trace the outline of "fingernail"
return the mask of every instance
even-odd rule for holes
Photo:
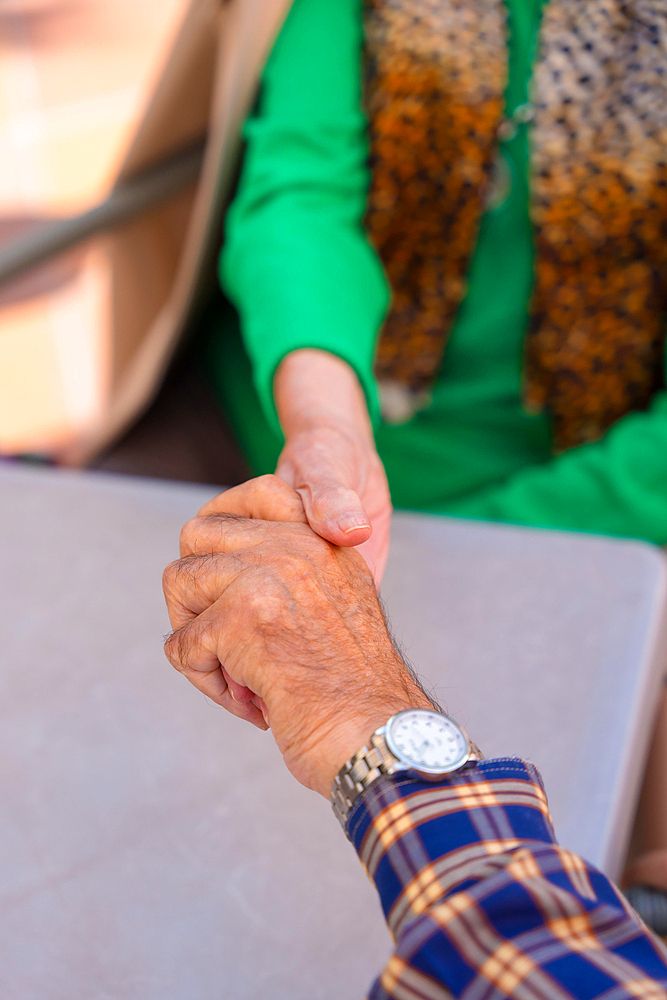
[[[346,534],[359,529],[368,529],[370,526],[366,519],[357,515],[353,515],[349,517],[339,519],[339,525]]]

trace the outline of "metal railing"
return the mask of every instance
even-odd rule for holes
[[[200,173],[206,140],[201,140],[115,186],[106,200],[82,214],[44,224],[0,246],[0,286],[96,234],[123,223],[152,208],[195,181]]]

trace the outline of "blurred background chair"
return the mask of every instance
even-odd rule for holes
[[[234,180],[242,122],[252,103],[259,69],[289,4],[283,0],[177,0],[161,5],[152,0],[111,4],[102,0],[65,4],[47,0],[0,4],[0,71],[7,96],[1,114],[10,152],[0,186],[5,219],[0,232],[0,453],[32,453],[74,465],[92,462],[131,425],[155,397],[184,334],[215,287],[215,256],[221,241],[222,211]],[[245,477],[245,469],[200,377],[184,354],[159,403],[130,440],[100,460],[105,467],[177,477],[232,482]],[[196,412],[185,401],[196,400]]]

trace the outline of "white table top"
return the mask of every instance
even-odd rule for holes
[[[325,802],[302,788],[286,772],[271,739],[206,702],[162,657],[161,636],[169,629],[160,589],[161,570],[177,553],[179,527],[213,491],[204,487],[0,466],[0,607],[0,995],[6,1000],[253,1000],[330,1000],[363,995],[391,949],[375,895]],[[528,756],[542,768],[560,841],[616,875],[626,842],[664,659],[665,560],[661,552],[639,543],[399,514],[383,593],[394,630],[408,656],[487,755]]]

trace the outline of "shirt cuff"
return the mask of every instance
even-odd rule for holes
[[[503,864],[502,855],[530,841],[556,843],[541,776],[533,765],[519,759],[505,758],[486,761],[459,772],[438,785],[402,775],[380,779],[355,804],[348,821],[348,834],[369,876],[376,884],[390,931],[396,937],[406,922],[418,916],[438,899],[444,898],[486,877]]]

